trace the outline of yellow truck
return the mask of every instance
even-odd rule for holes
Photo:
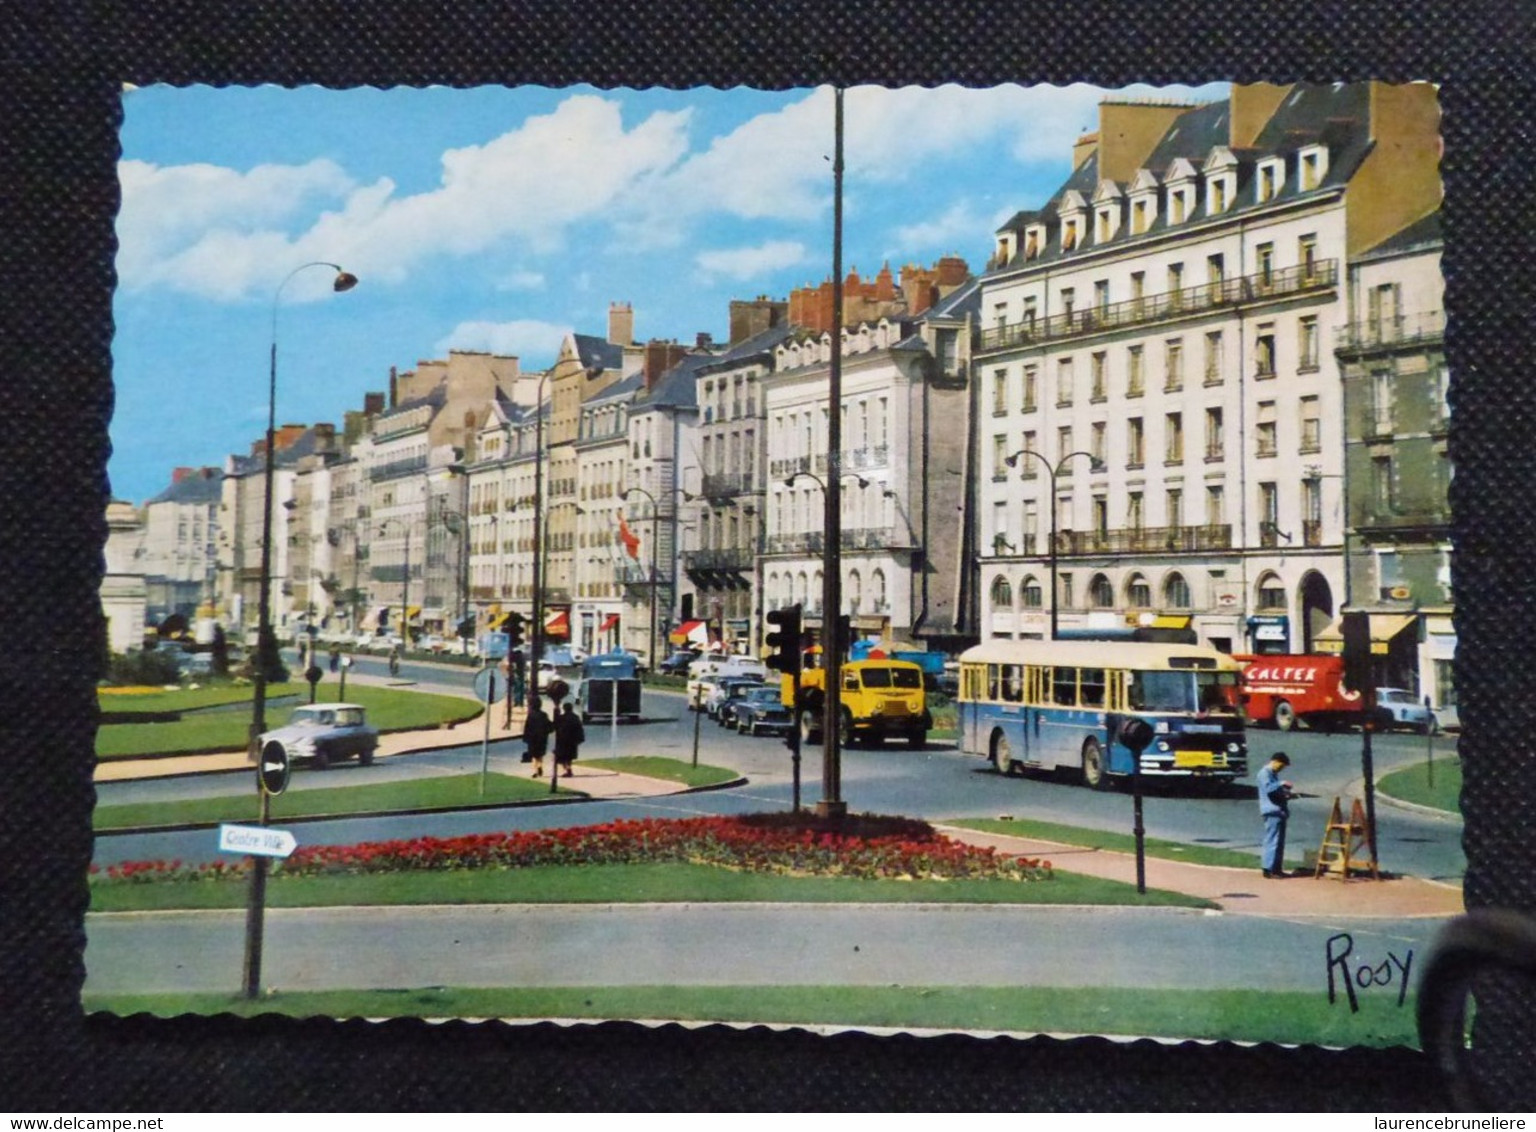
[[[927,706],[923,671],[915,662],[876,658],[843,663],[841,667],[840,715],[842,723],[840,741],[844,747],[862,743],[879,747],[887,737],[903,737],[913,749],[923,748],[934,720]],[[805,665],[799,677],[800,731],[803,743],[821,742],[822,710],[825,702],[826,670],[819,666],[819,650],[804,655]],[[782,677],[781,696],[786,706],[795,707],[795,678],[787,674]]]

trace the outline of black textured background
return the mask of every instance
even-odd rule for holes
[[[1453,373],[1457,574],[1470,904],[1532,908],[1533,739],[1531,735],[1532,485],[1530,3],[1499,3],[857,3],[410,3],[387,0],[17,3],[0,16],[0,593],[0,1110],[749,1109],[1418,1109],[1445,1103],[1425,1058],[1410,1051],[1328,1051],[1182,1044],[890,1038],[714,1029],[390,1024],[85,1017],[79,1012],[94,720],[93,661],[104,645],[98,598],[111,389],[111,302],[119,83],[539,84],[799,86],[821,82],[1199,82],[1209,80],[1429,79],[1443,84],[1450,367]],[[1531,1052],[1510,1044],[1499,1083],[1510,1106],[1530,1104]],[[1262,974],[1263,955],[1232,955],[1231,961]]]

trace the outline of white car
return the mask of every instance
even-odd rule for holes
[[[1423,734],[1436,734],[1439,729],[1438,719],[1424,701],[1406,689],[1390,688],[1377,688],[1376,693],[1376,705],[1384,724],[1391,728],[1407,728]]]

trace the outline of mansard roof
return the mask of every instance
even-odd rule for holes
[[[160,493],[149,500],[145,506],[161,503],[208,504],[220,502],[223,471],[216,468],[200,468],[174,482]]]
[[[1363,252],[1356,260],[1384,258],[1419,250],[1429,250],[1444,244],[1441,220],[1441,212],[1437,209]]]
[[[621,368],[623,361],[623,350],[620,345],[614,344],[601,337],[577,333],[573,333],[572,337],[575,345],[578,357],[584,368],[591,369],[615,370]]]

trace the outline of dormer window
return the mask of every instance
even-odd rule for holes
[[[1077,218],[1062,220],[1061,235],[1061,246],[1064,251],[1070,251],[1077,247],[1079,240],[1079,222]]]
[[[1038,257],[1046,242],[1046,230],[1044,225],[1030,225],[1025,231],[1024,259],[1030,260]]]
[[[1207,199],[1206,206],[1208,215],[1218,215],[1224,213],[1229,207],[1232,199],[1234,178],[1231,173],[1220,173],[1207,180]]]
[[[1257,202],[1262,203],[1272,200],[1276,197],[1285,181],[1285,161],[1279,157],[1262,161],[1258,166],[1255,189]]]
[[[1101,206],[1096,212],[1096,242],[1103,243],[1112,239],[1117,233],[1119,224],[1120,214],[1118,206]]]
[[[1299,151],[1297,161],[1298,188],[1302,191],[1309,191],[1319,187],[1328,171],[1328,149],[1324,146],[1317,145],[1307,147]]]
[[[1006,264],[1014,258],[1017,248],[1017,234],[1012,232],[1006,232],[999,235],[996,254],[996,260],[998,264]]]

